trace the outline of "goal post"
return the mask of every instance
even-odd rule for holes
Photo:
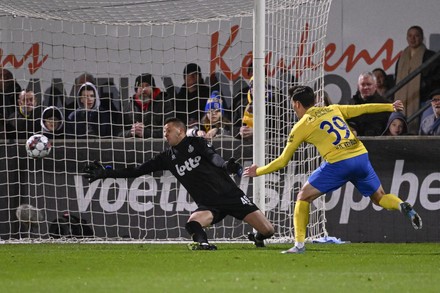
[[[259,125],[265,125],[263,135],[254,136],[254,155],[260,164],[268,163],[280,155],[287,141],[287,137],[292,126],[297,121],[297,117],[293,114],[287,92],[289,87],[298,84],[310,86],[317,92],[317,103],[322,105],[324,68],[325,44],[328,17],[331,1],[281,1],[261,1],[267,3],[264,7],[265,31],[263,39],[265,60],[264,65],[259,67],[259,97],[255,98],[254,112],[266,113],[262,115],[255,115]],[[297,151],[293,160],[288,167],[266,177],[262,184],[254,184],[254,194],[261,194],[265,196],[258,202],[265,207],[266,214],[277,229],[277,236],[275,241],[290,241],[293,237],[293,212],[296,196],[308,177],[320,164],[320,157],[314,146],[303,144]],[[320,197],[314,201],[310,208],[310,221],[308,227],[307,241],[327,236],[325,225],[325,197]],[[264,83],[273,85],[280,98],[271,100],[265,92]],[[254,57],[255,63],[257,54],[258,34],[254,34],[255,38],[255,48]],[[276,206],[274,196],[280,199]],[[263,146],[264,151],[259,151],[258,146]],[[254,83],[257,76],[254,68]],[[256,9],[262,7],[256,4]],[[254,85],[254,91],[258,90]]]
[[[41,0],[37,2],[17,0],[0,2],[1,67],[0,94],[2,105],[0,117],[0,239],[8,241],[66,241],[70,239],[85,241],[189,241],[185,228],[186,219],[196,207],[185,190],[169,172],[160,172],[133,179],[104,179],[90,184],[80,175],[85,162],[98,160],[117,169],[142,163],[166,148],[166,143],[157,134],[167,116],[190,114],[176,110],[176,105],[187,97],[178,94],[185,82],[184,73],[187,64],[194,63],[199,66],[202,79],[211,92],[217,89],[223,99],[225,114],[236,126],[241,124],[249,89],[253,85],[255,114],[254,140],[240,138],[237,126],[230,135],[217,136],[211,141],[224,158],[235,157],[246,167],[253,162],[267,163],[280,155],[292,126],[297,121],[287,97],[287,89],[294,84],[309,85],[315,89],[319,98],[323,94],[324,58],[327,23],[331,0],[279,0],[257,1],[252,0],[116,1]],[[258,186],[251,178],[234,178],[241,189],[261,207],[276,229],[274,241],[291,241],[293,236],[293,204],[300,187],[321,161],[315,147],[302,145],[286,168],[265,176]],[[133,104],[136,77],[148,72],[169,106],[161,119],[143,116],[142,121],[149,133],[147,137],[129,137],[131,122],[137,120],[129,106]],[[96,86],[100,102],[98,121],[89,121],[89,127],[102,131],[103,135],[79,135],[78,129],[66,131],[72,113],[78,109],[78,88],[87,80]],[[51,136],[52,152],[43,159],[33,159],[26,156],[25,142],[33,133],[45,133],[40,123],[43,111],[53,106],[61,110],[66,134]],[[208,236],[216,241],[244,240],[251,228],[243,222],[228,217],[208,230]],[[325,205],[322,197],[312,204],[308,239],[325,236]],[[32,90],[37,101],[35,115],[21,117],[19,107],[15,103],[20,90]],[[260,16],[260,31],[254,27],[254,10],[260,3],[265,7]],[[28,124],[18,132],[9,126],[24,119]],[[256,45],[256,32],[260,40],[258,52]],[[255,85],[249,84],[253,72]],[[254,149],[259,149],[258,158],[254,154]]]

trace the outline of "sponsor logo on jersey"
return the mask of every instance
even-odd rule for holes
[[[190,158],[183,163],[183,165],[179,166],[177,163],[175,166],[177,172],[180,176],[184,176],[187,170],[188,171],[192,171],[192,170],[200,165],[201,156],[197,156],[194,158]]]
[[[188,153],[192,153],[194,151],[194,147],[190,144],[188,148]]]

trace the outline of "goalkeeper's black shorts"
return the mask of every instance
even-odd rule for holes
[[[260,209],[247,197],[247,196],[243,194],[242,196],[238,198],[235,202],[228,202],[227,204],[207,205],[199,205],[198,207],[194,212],[200,211],[204,211],[208,210],[212,212],[213,216],[213,220],[211,224],[215,224],[219,222],[224,219],[228,215],[229,215],[237,219],[242,220],[249,214]]]

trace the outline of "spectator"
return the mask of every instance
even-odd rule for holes
[[[15,112],[17,104],[19,93],[21,92],[21,88],[19,84],[15,80],[11,72],[4,68],[0,68],[0,139],[4,138],[7,131],[7,124],[6,120]]]
[[[42,116],[40,121],[42,133],[50,139],[57,138],[64,138],[64,116],[62,112],[58,107],[54,106],[49,106],[42,112]]]
[[[392,101],[394,99],[392,98],[386,98],[385,96],[386,92],[390,89],[390,87],[388,83],[388,80],[386,72],[381,68],[375,68],[372,72],[375,76],[376,77],[377,93],[383,97],[385,97],[388,101]]]
[[[94,76],[90,73],[86,72],[82,73],[79,76],[75,78],[73,90],[73,95],[77,95],[79,90],[81,86],[87,82],[94,84],[96,84],[96,80]]]
[[[122,120],[122,108],[120,102],[121,101],[120,97],[119,92],[114,84],[112,80],[109,79],[101,84],[98,88],[98,91],[100,99],[100,107],[102,111],[106,111],[109,113],[111,124],[110,131],[111,129],[111,136],[120,136],[123,129]]]
[[[433,64],[424,70],[410,81],[398,91],[395,94],[395,98],[403,101],[405,108],[405,113],[406,117],[409,117],[418,111],[429,99],[429,95],[440,83],[440,65],[435,62]],[[397,83],[403,79],[434,55],[435,52],[427,49],[423,43],[424,39],[424,33],[422,28],[418,26],[411,26],[407,32],[407,38],[408,46],[402,51],[401,55],[396,64],[396,69],[395,74]],[[419,129],[420,119],[414,119],[408,126],[410,132],[416,133]]]
[[[349,126],[355,130],[356,135],[361,136],[380,136],[384,131],[388,121],[389,113],[372,113],[370,114],[364,114],[347,120]],[[375,75],[370,72],[365,72],[360,75],[358,79],[358,91],[352,98],[350,102],[351,105],[355,105],[375,103],[389,103],[386,99],[377,93],[377,89]]]
[[[385,130],[382,135],[385,136],[391,136],[406,135],[408,132],[407,121],[405,116],[400,112],[392,112],[390,116]]]
[[[77,96],[78,103],[78,107],[74,112],[70,113],[67,120],[66,131],[78,138],[83,138],[89,136],[100,136],[102,137],[110,135],[110,117],[108,111],[101,112],[99,95],[95,86],[91,82],[87,82],[79,88]]]
[[[278,89],[266,82],[265,93],[266,117],[266,127],[268,135],[277,136],[277,137],[281,134],[283,141],[287,134],[288,130],[287,128],[288,120],[287,115],[288,111],[285,110],[289,108],[287,103],[287,99],[282,100],[282,96],[278,90]],[[241,138],[247,140],[253,138],[253,126],[254,122],[253,117],[253,78],[251,77],[249,85],[249,88],[246,93],[242,92],[234,97],[233,107],[235,112],[234,127],[239,128],[239,132],[234,136],[237,138]]]
[[[189,63],[184,69],[183,73],[185,81],[176,97],[175,106],[176,116],[190,127],[200,122],[201,118],[204,114],[204,110],[206,102],[210,95],[210,87],[204,83],[203,80],[200,67],[194,63]]]
[[[244,80],[240,83],[240,87],[234,94],[232,105],[232,118],[234,127],[241,128],[246,123],[243,123],[243,117],[245,113],[245,110],[248,104],[250,104],[249,100],[251,100],[250,93],[250,89],[251,83],[247,84]],[[250,82],[252,81],[253,69],[252,63],[247,69],[247,75],[251,78]],[[240,133],[238,137],[241,137]],[[248,113],[249,115],[249,110]]]
[[[64,92],[63,88],[57,87],[56,84],[52,83],[50,87],[46,90],[44,94],[44,98],[42,104],[45,107],[54,106],[60,109],[65,109],[66,107],[66,99],[65,101],[66,96]]]
[[[434,113],[428,116],[422,121],[419,132],[420,135],[440,135],[440,89],[437,89],[432,92],[429,97],[431,98],[431,105]]]
[[[74,111],[78,108],[78,104],[77,106],[78,101],[77,97],[80,87],[87,82],[92,83],[90,84],[97,85],[96,80],[94,76],[90,73],[86,72],[84,72],[75,78],[74,83],[71,90],[70,97],[66,97],[65,108],[65,112],[67,117]]]
[[[230,120],[224,117],[224,113],[223,102],[218,91],[213,91],[205,106],[205,114],[202,118],[201,122],[199,126],[195,126],[187,131],[188,136],[196,136],[203,137],[207,139],[222,135],[232,135],[232,124]]]
[[[172,108],[170,103],[167,99],[167,94],[156,87],[155,81],[152,75],[148,73],[143,73],[136,78],[135,83],[135,93],[133,96],[124,107],[123,112],[124,113],[123,118],[124,129],[120,135],[124,137],[130,137],[151,138],[149,137],[159,138],[163,138],[163,125],[165,118],[172,115]]]
[[[18,104],[14,113],[11,114],[7,122],[8,124],[8,129],[12,131],[7,134],[8,138],[15,139],[26,139],[40,130],[41,107],[37,98],[35,94],[32,90],[24,90],[20,92],[18,100]]]

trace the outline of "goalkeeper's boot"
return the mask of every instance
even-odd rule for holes
[[[293,246],[293,247],[287,250],[281,252],[281,253],[286,254],[303,254],[305,251],[305,246],[301,247],[303,248],[296,247],[298,246]]]
[[[215,245],[207,243],[192,242],[187,245],[189,250],[217,250],[217,247]]]
[[[260,240],[256,239],[256,238],[254,233],[248,233],[248,240],[254,242],[254,243],[257,248],[264,247],[265,247],[265,244],[263,240]]]
[[[422,219],[409,203],[405,202],[404,202],[400,204],[401,210],[401,212],[409,218],[414,229],[421,229],[422,227]]]

